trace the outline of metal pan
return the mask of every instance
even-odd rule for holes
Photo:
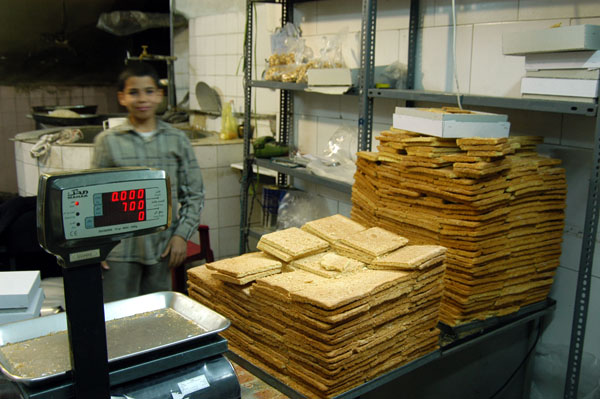
[[[46,113],[33,113],[32,117],[37,123],[45,125],[58,126],[70,126],[93,125],[101,125],[103,119],[105,119],[104,115],[90,114],[79,114],[79,117],[72,117],[74,118],[52,116]]]
[[[135,358],[144,356],[155,351],[177,351],[177,347],[197,343],[228,328],[231,323],[228,319],[188,297],[177,292],[160,292],[105,304],[105,320],[118,325],[119,330],[118,340],[107,333],[109,352],[109,364],[125,359],[135,361]],[[63,334],[67,329],[66,313],[53,315],[22,321],[0,325],[0,347],[9,344],[16,344],[38,338],[44,340],[49,337],[53,338]],[[65,378],[68,371],[64,370],[36,375],[26,374],[17,366],[12,365],[18,360],[0,350],[0,369],[9,379],[29,386],[33,386]],[[181,316],[181,320],[199,327],[194,333],[184,337],[170,336],[168,329],[164,329],[164,318],[160,316],[144,319],[142,315],[162,311],[172,311]],[[123,354],[111,355],[111,341],[122,341],[132,347],[119,349]],[[29,362],[43,357],[44,353],[32,354]],[[68,357],[68,344],[59,351]],[[147,331],[157,331],[156,338],[149,336]],[[58,349],[44,347],[42,351],[48,352]],[[139,330],[141,319],[144,323],[143,332]],[[174,325],[172,331],[179,330],[179,325]]]
[[[32,106],[32,111],[35,113],[48,113],[55,110],[62,110],[60,109],[70,110],[76,112],[80,114],[96,114],[98,106],[96,105],[64,105],[60,106]]]

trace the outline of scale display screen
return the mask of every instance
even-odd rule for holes
[[[141,222],[146,220],[146,200],[145,189],[127,190],[105,192],[100,194],[102,203],[102,216],[94,216],[94,225],[98,227],[119,224],[137,222]]]

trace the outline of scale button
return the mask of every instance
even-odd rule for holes
[[[94,216],[101,216],[103,215],[102,210],[102,206],[101,204],[99,205],[94,205]]]
[[[85,220],[85,228],[88,229],[94,228],[94,221],[93,217],[86,217]]]
[[[93,195],[93,201],[94,205],[102,205],[102,198],[100,193],[97,193]]]

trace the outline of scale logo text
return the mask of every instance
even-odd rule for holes
[[[67,198],[70,199],[84,198],[88,197],[89,193],[88,190],[81,190],[76,188],[67,193]]]

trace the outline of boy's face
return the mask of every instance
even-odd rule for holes
[[[126,80],[124,90],[118,92],[118,97],[119,103],[127,109],[130,115],[135,121],[142,122],[154,117],[157,108],[160,104],[162,100],[162,92],[151,77],[146,76],[140,77],[131,77]]]

